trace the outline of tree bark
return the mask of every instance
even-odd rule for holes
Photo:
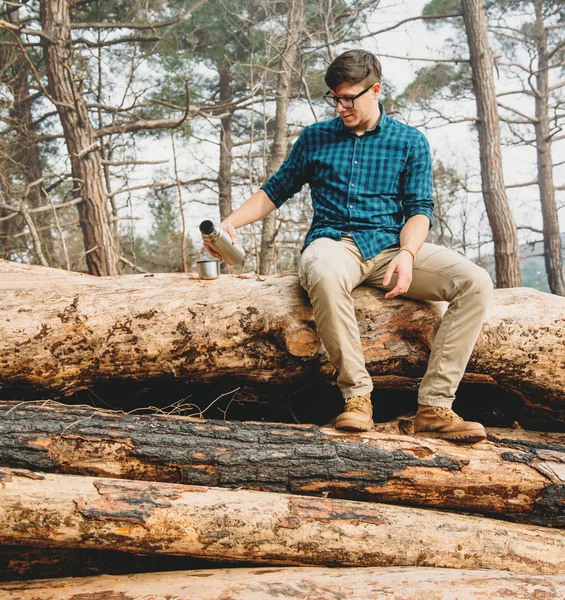
[[[28,207],[35,208],[47,204],[48,200],[43,185],[30,185],[41,179],[43,174],[37,136],[37,126],[34,122],[32,112],[32,101],[29,83],[29,67],[23,58],[19,58],[11,68],[7,68],[3,78],[5,83],[9,88],[14,100],[10,110],[10,117],[16,134],[12,148],[12,159],[21,171],[17,176],[22,176],[27,188],[25,200]],[[47,213],[40,213],[35,217],[39,231],[40,246],[36,251],[36,259],[39,264],[54,265],[55,259],[52,233],[50,229],[50,219]],[[18,8],[7,15],[8,21],[20,25]]]
[[[275,123],[272,148],[267,162],[266,173],[267,178],[276,172],[286,157],[287,151],[287,114],[292,91],[292,78],[294,66],[298,55],[298,44],[304,11],[304,0],[288,0],[287,31],[280,54],[278,69],[276,96],[276,108]],[[259,269],[259,274],[271,274],[275,268],[276,256],[275,240],[276,236],[276,212],[274,211],[263,219]]]
[[[318,600],[357,600],[361,598],[368,600],[420,600],[427,597],[436,600],[452,600],[456,598],[468,600],[531,600],[535,598],[562,598],[565,594],[565,577],[559,575],[513,574],[502,571],[482,571],[445,569],[363,568],[332,569],[315,567],[224,569],[141,574],[116,576],[104,575],[98,577],[59,579],[23,583],[15,582],[0,584],[5,600],[68,600],[72,598],[121,598],[151,600],[170,598],[177,600],[260,600],[287,598],[314,598]]]
[[[310,498],[263,492],[199,487],[137,481],[44,474],[0,468],[0,543],[46,546],[111,549],[138,553],[177,554],[220,560],[243,561],[266,564],[346,566],[415,566],[500,569],[518,572],[565,573],[565,534],[549,528],[498,522],[490,519],[427,510],[322,498]]]
[[[548,32],[545,26],[543,16],[543,8],[544,0],[535,0],[535,39],[538,56],[538,64],[536,74],[535,112],[537,121],[535,123],[536,145],[538,173],[538,182],[542,211],[544,250],[545,265],[550,289],[552,293],[565,296],[565,275],[563,265],[560,230],[553,177],[552,142],[550,134],[549,97],[549,68],[550,64],[548,48]]]
[[[376,501],[479,513],[520,522],[565,528],[565,516],[561,508],[565,502],[565,434],[521,435],[510,430],[489,430],[491,442],[471,447],[460,447],[444,441],[373,432],[361,435],[346,434],[312,425],[292,425],[219,421],[152,415],[133,415],[90,408],[67,406],[51,402],[39,403],[0,402],[0,461],[3,466],[69,474],[111,477],[312,495],[321,495],[355,500]]]
[[[40,4],[42,28],[47,37],[41,38],[44,49],[50,94],[54,101],[62,124],[73,176],[76,182],[74,196],[83,199],[78,206],[80,223],[83,235],[88,271],[94,275],[117,275],[119,258],[106,205],[106,195],[104,191],[100,151],[97,144],[95,130],[90,122],[86,103],[77,85],[72,72],[72,55],[73,49],[70,31],[70,0],[46,0]]]
[[[504,183],[501,153],[500,130],[493,73],[493,59],[488,37],[488,29],[482,0],[462,0],[463,14],[470,52],[473,87],[476,100],[478,120],[477,125],[479,140],[482,187],[485,206],[493,235],[496,277],[496,286],[500,288],[521,286],[520,251],[516,227],[506,193]]]
[[[118,278],[95,278],[39,267],[0,262],[0,386],[32,385],[53,395],[66,394],[112,379],[139,381],[166,376],[184,382],[207,382],[226,375],[246,381],[277,383],[330,382],[334,371],[317,335],[311,308],[295,277],[221,276],[218,280],[202,281],[193,274],[130,275]],[[525,404],[557,424],[565,417],[565,348],[563,341],[565,299],[526,288],[496,291],[467,370],[466,380],[494,383],[519,395]],[[402,298],[385,300],[381,291],[362,285],[353,292],[366,363],[376,386],[405,389],[415,384],[425,371],[431,345],[446,304],[417,302]]]

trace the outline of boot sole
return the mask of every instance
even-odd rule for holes
[[[374,429],[374,422],[366,425],[362,425],[356,422],[344,420],[335,424],[335,428],[339,430],[353,431],[358,432],[363,432],[370,431]]]
[[[463,433],[452,433],[430,432],[422,432],[414,433],[415,437],[423,437],[432,438],[465,443],[476,443],[486,439],[486,434],[478,431],[474,432],[471,431]]]

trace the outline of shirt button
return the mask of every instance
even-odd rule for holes
[[[351,183],[351,187],[354,187],[355,184],[353,183]]]
[[[355,159],[354,164],[358,164],[358,161],[356,160]]]
[[[353,207],[353,205],[349,205],[349,208],[352,209]]]

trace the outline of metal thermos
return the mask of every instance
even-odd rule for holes
[[[245,256],[245,250],[238,244],[233,244],[230,235],[221,227],[212,221],[208,220],[203,220],[200,225],[200,231],[205,242],[220,255],[225,262],[230,265],[236,265],[242,263]]]

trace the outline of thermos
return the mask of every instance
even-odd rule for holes
[[[238,244],[233,244],[230,235],[222,228],[211,220],[203,220],[199,227],[204,241],[214,250],[218,253],[227,264],[232,265],[240,264],[243,260],[245,256],[245,250]]]

